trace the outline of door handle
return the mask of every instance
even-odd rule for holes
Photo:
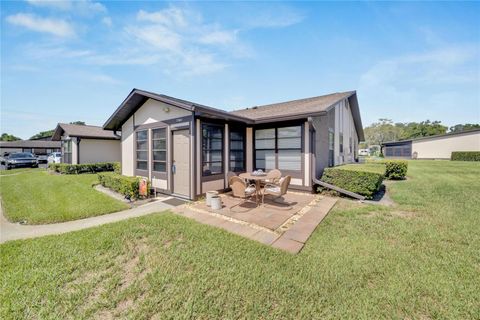
[[[172,164],[172,173],[175,174],[176,172],[176,165],[174,164]]]

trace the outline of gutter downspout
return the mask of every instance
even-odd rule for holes
[[[80,146],[81,138],[77,137],[77,164],[80,164]]]

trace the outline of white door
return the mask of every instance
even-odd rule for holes
[[[172,146],[173,150],[172,165],[173,191],[174,194],[177,194],[182,196],[189,197],[190,193],[190,139],[189,130],[180,130],[176,131],[173,131],[173,142]]]

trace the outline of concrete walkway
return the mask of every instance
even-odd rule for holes
[[[18,223],[11,223],[3,216],[3,210],[0,204],[0,243],[2,243],[13,240],[39,237],[48,235],[59,234],[80,230],[92,227],[115,222],[131,218],[138,217],[173,208],[174,207],[161,201],[169,198],[165,198],[160,201],[156,201],[145,204],[138,207],[118,212],[67,222],[42,225],[22,225]]]

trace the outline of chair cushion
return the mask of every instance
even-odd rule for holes
[[[265,191],[275,193],[280,193],[281,190],[280,187],[276,186],[275,187],[273,186],[267,186],[265,189]]]
[[[280,178],[278,183],[281,185],[285,179],[285,177],[282,177]]]
[[[256,188],[252,186],[250,186],[246,188],[245,191],[246,194],[250,194],[255,192],[256,190]]]

